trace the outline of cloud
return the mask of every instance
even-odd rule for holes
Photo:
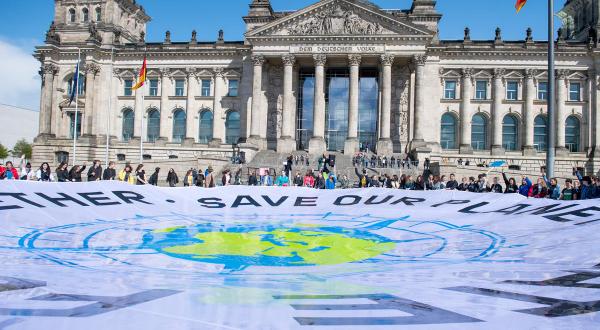
[[[39,105],[41,85],[41,80],[38,73],[40,66],[39,62],[33,58],[31,53],[24,48],[0,39],[0,103],[12,105],[31,109],[35,110],[39,110]]]

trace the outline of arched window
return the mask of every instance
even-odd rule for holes
[[[545,117],[539,114],[534,121],[534,145],[537,151],[546,151],[547,147],[547,122]]]
[[[160,113],[157,109],[153,108],[148,111],[147,132],[147,138],[148,142],[155,142],[160,136]]]
[[[187,117],[185,111],[182,109],[177,109],[173,114],[173,134],[172,138],[174,143],[182,143],[186,136],[186,119]]]
[[[512,115],[506,115],[503,120],[502,133],[502,140],[503,148],[508,151],[513,151],[517,150],[518,136],[518,122],[516,117]]]
[[[80,73],[79,76],[77,83],[79,87],[78,90],[78,95],[80,96],[85,94],[85,79],[86,81],[84,74]],[[72,95],[74,86],[74,79],[75,75],[73,74],[69,79],[67,82],[67,86],[68,96]]]
[[[70,9],[69,10],[69,18],[68,18],[70,23],[75,23],[76,21],[76,10],[72,8]]]
[[[99,7],[98,6],[95,10],[96,16],[96,21],[98,22],[102,21],[102,9]]]
[[[87,8],[83,8],[82,11],[82,22],[87,23],[89,20],[89,10]]]
[[[471,128],[472,128],[471,137],[471,142],[473,150],[485,150],[487,147],[487,119],[484,115],[480,114],[475,114],[472,119],[472,123]]]
[[[457,133],[457,122],[455,116],[449,113],[445,113],[442,117],[441,122],[441,140],[440,142],[443,149],[457,149],[456,143],[457,137],[456,139]]]
[[[580,152],[580,120],[575,116],[569,116],[566,121],[565,132],[565,138],[566,146],[570,152]]]
[[[208,144],[212,140],[213,136],[213,116],[212,112],[208,110],[203,110],[200,115],[199,130],[199,143]]]
[[[122,137],[123,141],[127,142],[131,140],[133,138],[134,132],[135,119],[135,115],[133,110],[129,108],[127,108],[123,110],[122,119],[123,117],[122,124]]]
[[[237,144],[240,137],[240,131],[241,125],[240,120],[240,116],[239,112],[235,111],[231,111],[227,113],[225,125],[226,127],[226,144]]]

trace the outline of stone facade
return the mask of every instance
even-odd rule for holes
[[[409,10],[385,10],[363,0],[323,0],[294,12],[275,12],[268,0],[251,0],[248,16],[242,17],[248,29],[242,42],[224,42],[222,30],[214,42],[199,42],[194,31],[188,41],[175,42],[168,31],[163,42],[146,42],[145,29],[151,17],[133,0],[57,0],[54,20],[47,34],[46,44],[37,48],[35,56],[41,61],[42,89],[39,135],[34,146],[35,161],[64,159],[71,151],[75,111],[81,122],[77,159],[103,158],[108,134],[111,157],[136,161],[142,156],[152,160],[229,154],[235,144],[251,158],[257,151],[271,149],[285,154],[302,148],[315,155],[330,150],[352,154],[367,145],[381,154],[412,153],[418,157],[451,162],[458,159],[487,160],[507,159],[511,164],[534,170],[543,164],[544,137],[550,124],[557,128],[558,174],[569,175],[572,167],[582,167],[593,173],[600,171],[600,50],[597,37],[598,15],[585,14],[600,9],[596,0],[569,0],[560,14],[566,23],[557,43],[556,123],[546,123],[547,93],[547,43],[533,40],[529,29],[521,41],[505,41],[499,28],[492,41],[471,40],[468,28],[460,41],[439,40],[437,30],[442,15],[436,11],[436,0],[414,0]],[[363,81],[364,77],[376,77],[375,129],[365,129],[366,110]],[[74,104],[68,101],[78,50],[82,51],[82,94]],[[347,87],[345,105],[332,104],[331,81],[339,76]],[[143,55],[148,56],[148,80],[145,88],[132,92]],[[310,112],[310,127],[299,127],[304,111]],[[300,85],[306,75],[312,81],[309,89]],[[302,138],[300,128],[308,129],[310,136]],[[365,144],[368,135],[374,137],[373,144]]]

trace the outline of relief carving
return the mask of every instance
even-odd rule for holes
[[[373,35],[382,34],[384,31],[383,27],[378,23],[369,22],[361,18],[353,10],[346,10],[339,6],[326,9],[305,21],[295,26],[288,28],[288,35]]]

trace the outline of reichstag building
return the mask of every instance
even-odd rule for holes
[[[570,176],[572,166],[585,167],[590,171],[600,171],[600,80],[600,49],[598,43],[600,4],[591,0],[567,0],[559,14],[565,23],[558,36],[556,54],[557,122],[547,122],[547,42],[533,40],[531,30],[523,31],[522,40],[503,40],[501,27],[490,33],[490,40],[472,40],[467,27],[462,40],[440,40],[438,25],[443,13],[437,12],[435,0],[413,0],[411,8],[390,11],[365,0],[317,0],[313,5],[291,12],[275,12],[269,0],[249,0],[249,12],[242,18],[248,30],[241,41],[224,41],[223,32],[215,33],[216,41],[198,41],[193,30],[186,40],[172,40],[168,31],[162,41],[145,40],[145,31],[152,18],[136,0],[55,0],[55,14],[44,45],[36,48],[35,57],[41,62],[42,90],[39,134],[34,147],[34,159],[60,161],[71,156],[73,134],[78,134],[77,159],[103,159],[107,133],[110,140],[110,158],[138,162],[142,143],[144,158],[153,160],[225,155],[240,147],[250,158],[260,151],[273,150],[282,153],[305,151],[315,155],[325,152],[343,152],[346,156],[365,149],[381,154],[408,154],[445,162],[467,159],[510,160],[534,170],[544,163],[549,125],[557,125],[557,173]],[[83,61],[79,82],[81,93],[76,104],[69,101],[79,48]],[[145,88],[133,92],[144,54],[148,59],[148,82]]]

